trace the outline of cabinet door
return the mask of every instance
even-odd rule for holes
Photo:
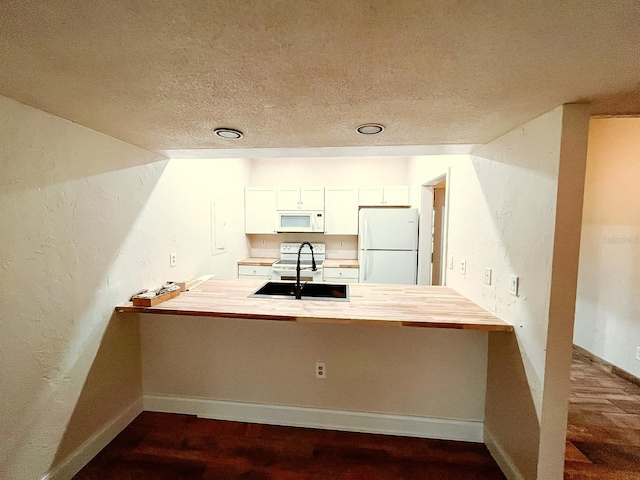
[[[359,192],[359,206],[379,206],[383,205],[383,194],[384,190],[383,187],[360,187]]]
[[[273,234],[276,230],[276,190],[273,188],[245,188],[245,234]]]
[[[338,280],[338,284],[341,281],[345,282],[349,280],[353,282],[358,282],[359,276],[359,268],[324,268],[323,273],[324,281],[330,283],[331,283],[331,280]]]
[[[301,204],[303,209],[308,210],[325,210],[325,189],[322,187],[308,187],[306,188],[300,188],[300,198]]]
[[[385,206],[410,206],[410,192],[408,186],[399,186],[395,187],[384,187],[384,197],[383,201]]]
[[[292,188],[277,188],[277,210],[297,210],[302,208],[301,204],[300,195],[300,189],[291,187]]]
[[[238,265],[238,274],[239,278],[255,277],[256,278],[270,278],[271,272],[271,266],[255,265]]]
[[[325,234],[358,235],[358,188],[332,188],[325,188]]]

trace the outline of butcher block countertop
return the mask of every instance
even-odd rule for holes
[[[246,259],[238,261],[238,265],[261,266],[271,266],[274,262],[278,260],[278,258],[258,257],[251,257]]]
[[[357,259],[332,259],[326,258],[323,263],[323,268],[359,268],[359,264]]]
[[[350,302],[301,300],[273,298],[247,298],[263,284],[264,280],[213,278],[189,291],[181,293],[178,297],[151,307],[133,306],[131,302],[116,307],[116,311],[120,312],[237,318],[318,323],[333,323],[415,327],[464,329],[491,331],[514,331],[512,326],[448,287],[375,284],[349,284]]]

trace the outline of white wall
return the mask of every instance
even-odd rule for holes
[[[366,186],[409,185],[407,176],[409,157],[343,157],[337,158],[328,157],[324,158],[295,158],[253,159],[251,169],[251,186]]]
[[[590,124],[584,208],[574,342],[601,358],[640,378],[640,362],[636,358],[636,351],[640,344],[640,240],[640,203],[638,199],[638,186],[640,182],[640,118],[593,119]]]
[[[150,250],[148,254],[153,275],[161,280],[181,280],[204,274],[213,274],[219,277],[237,278],[237,261],[248,256],[248,244],[244,231],[244,187],[248,184],[250,176],[250,161],[245,159],[172,159],[168,163],[153,193],[141,219],[138,233],[148,239]],[[177,253],[177,266],[167,270],[170,252]],[[218,229],[217,236],[223,240],[224,248],[215,248],[216,223]],[[222,215],[222,221],[215,222],[215,214]]]
[[[163,316],[152,315],[141,318],[143,394],[182,399],[199,399],[292,407],[307,407],[343,411],[476,421],[483,419],[486,378],[486,332],[427,329],[394,328],[215,318]],[[315,379],[315,362],[326,362],[328,377],[324,380]]]
[[[209,191],[223,186],[232,201],[242,203],[242,189],[249,181],[248,161],[220,162],[228,170],[222,179],[216,163],[204,168],[202,164],[164,160],[156,155],[0,96],[0,243],[0,269],[2,328],[0,339],[0,432],[0,478],[35,479],[56,468],[63,477],[73,473],[65,462],[82,451],[84,441],[90,441],[112,422],[125,422],[141,408],[141,383],[138,321],[114,314],[114,307],[142,287],[156,285],[164,281],[206,273],[234,276],[236,260],[246,255],[246,243],[240,230],[243,222],[229,226],[229,254],[212,257],[207,219]],[[167,256],[173,251],[178,252],[178,267],[170,270]]]
[[[485,425],[489,438],[485,438],[507,472],[517,471],[526,478],[558,478],[558,460],[562,469],[563,436],[559,445],[557,436],[548,442],[556,450],[541,458],[545,405],[555,405],[562,418],[563,405],[566,413],[566,391],[562,399],[562,386],[568,386],[568,360],[563,356],[557,368],[548,366],[548,330],[551,317],[552,267],[559,244],[577,245],[578,234],[567,234],[565,238],[556,237],[556,223],[559,215],[556,197],[559,185],[559,170],[563,155],[570,157],[567,147],[563,152],[568,117],[565,108],[559,108],[476,150],[471,157],[450,159],[449,214],[448,254],[454,258],[454,269],[447,272],[447,284],[515,326],[516,334],[490,334],[487,401]],[[411,170],[423,180],[440,174],[445,166],[431,163],[429,157],[412,159]],[[520,290],[518,298],[508,294],[509,274],[520,276]],[[545,390],[546,380],[560,378],[560,388]],[[586,123],[584,114],[576,123],[586,142]],[[485,266],[492,268],[492,286],[484,285]],[[566,341],[557,358],[570,351],[570,339],[563,337]],[[466,275],[461,274],[460,263],[466,259]],[[565,293],[572,308],[570,283]],[[564,325],[572,320],[565,316],[556,320]],[[554,433],[564,432],[561,418]],[[571,257],[567,255],[567,265],[571,268]],[[558,268],[558,279],[562,277],[562,269]],[[579,182],[580,172],[578,167],[575,172]]]

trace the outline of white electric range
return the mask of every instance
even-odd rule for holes
[[[296,268],[299,248],[301,243],[282,243],[280,249],[280,259],[272,265],[271,279],[283,281],[296,281]],[[312,271],[312,255],[309,246],[305,245],[302,249],[300,256],[300,261],[301,271],[300,276],[301,282],[321,282],[323,279],[323,264],[325,257],[325,243],[312,243],[314,256],[316,264],[316,271]]]

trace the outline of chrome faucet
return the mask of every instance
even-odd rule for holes
[[[297,256],[296,274],[295,295],[295,299],[301,299],[301,291],[302,289],[300,277],[300,272],[301,270],[300,265],[301,251],[304,246],[308,245],[311,251],[312,262],[312,266],[311,270],[316,271],[317,269],[313,251],[313,245],[307,241],[303,241],[300,245]]]

